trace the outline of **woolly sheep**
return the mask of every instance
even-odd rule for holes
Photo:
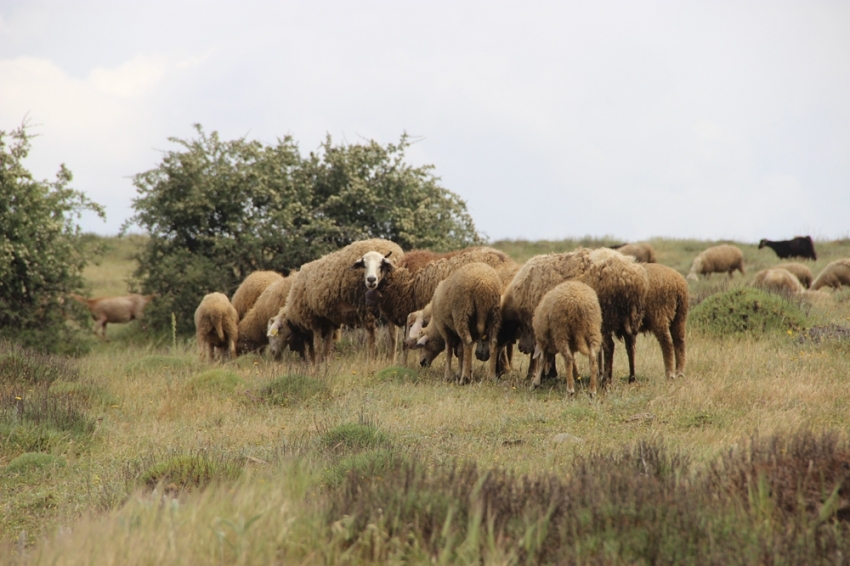
[[[804,292],[804,287],[794,274],[788,270],[783,268],[767,268],[756,273],[750,285],[770,292],[782,294],[795,294]]]
[[[845,258],[833,261],[827,265],[813,282],[811,286],[811,290],[817,290],[823,287],[831,287],[837,289],[843,285],[850,285],[850,259]]]
[[[683,376],[686,362],[686,325],[689,306],[689,291],[687,281],[678,271],[660,264],[646,264],[645,268],[649,283],[644,304],[644,316],[640,328],[641,333],[651,332],[656,338],[661,348],[667,380]],[[634,381],[634,371],[630,370],[630,382]]]
[[[195,312],[194,318],[196,329],[196,340],[199,347],[201,358],[212,360],[217,356],[222,359],[227,359],[235,356],[238,337],[238,314],[235,308],[223,293],[216,292],[205,295]]]
[[[286,320],[286,309],[285,304],[273,318],[269,319],[267,326],[267,336],[270,353],[275,360],[281,361],[284,350],[288,347],[293,351],[299,353],[302,358],[314,362],[313,337],[312,332],[306,332],[291,325]],[[335,341],[339,339],[338,330],[334,337]]]
[[[289,328],[313,337],[313,364],[321,363],[331,351],[335,330],[343,325],[364,327],[368,335],[368,356],[374,360],[376,349],[375,339],[376,317],[372,310],[367,307],[363,276],[357,270],[363,260],[367,276],[374,276],[377,281],[374,292],[382,285],[381,281],[394,266],[387,256],[391,255],[395,259],[403,258],[403,252],[397,244],[384,239],[372,239],[356,242],[316,260],[303,265],[293,283],[286,302],[285,325],[281,325],[282,334]],[[363,259],[367,254],[371,254],[367,261]],[[395,328],[391,327],[389,332],[394,333]],[[285,341],[290,336],[282,336]]]
[[[520,350],[530,354],[534,344],[532,323],[533,313],[543,296],[562,281],[577,280],[587,284],[596,291],[602,311],[603,322],[602,326],[604,362],[601,366],[603,384],[612,377],[612,366],[614,350],[613,335],[623,339],[626,345],[631,374],[634,366],[634,343],[643,315],[643,306],[648,284],[646,270],[631,257],[625,256],[614,250],[603,248],[593,250],[581,247],[574,252],[536,256],[526,262],[505,291],[502,300],[502,330],[500,334],[500,344],[524,337],[520,342]],[[536,361],[532,360],[529,366],[529,376],[533,376]]]
[[[248,275],[239,286],[232,296],[231,303],[237,311],[239,321],[248,313],[264,290],[271,285],[283,279],[283,275],[273,271],[255,271]]]
[[[534,358],[540,358],[544,353],[549,355],[562,354],[566,364],[567,393],[571,395],[575,393],[573,354],[578,351],[588,356],[590,363],[590,395],[595,396],[597,389],[597,357],[602,341],[602,313],[596,292],[586,284],[576,281],[567,281],[559,284],[544,295],[534,312],[532,323],[536,343],[534,351]],[[540,383],[544,365],[539,359],[531,387],[538,387]]]
[[[733,245],[724,244],[708,248],[699,254],[694,260],[687,279],[697,280],[699,275],[706,275],[708,278],[714,272],[722,273],[727,272],[732,279],[734,271],[737,270],[744,274],[743,259],[743,255],[740,249]]]
[[[487,340],[490,345],[488,372],[491,379],[496,377],[496,354],[498,329],[501,322],[500,305],[502,284],[499,275],[492,266],[482,263],[471,263],[461,267],[437,285],[432,302],[432,319],[415,346],[423,349],[422,365],[427,366],[440,351],[433,347],[433,341],[438,334],[445,343],[446,361],[445,375],[447,380],[452,378],[452,357],[455,347],[459,346],[462,359],[460,377],[460,383],[471,382],[473,345],[477,340]]]
[[[268,332],[271,319],[276,316],[285,304],[295,276],[295,271],[287,277],[283,278],[267,287],[258,298],[252,307],[239,322],[238,327],[239,340],[237,346],[237,353],[241,354],[262,349],[269,341]]]
[[[92,317],[96,322],[95,332],[96,336],[100,328],[100,337],[106,341],[106,328],[108,323],[125,323],[135,319],[142,319],[144,309],[151,300],[159,295],[157,294],[145,295],[133,294],[111,297],[102,297],[91,299],[72,293],[71,297],[84,305],[90,310]]]
[[[792,262],[790,263],[784,263],[773,266],[773,268],[778,268],[785,269],[793,274],[806,289],[810,288],[813,280],[813,275],[809,267],[800,263]]]
[[[639,263],[656,263],[656,258],[654,248],[649,243],[641,242],[616,246],[611,247],[624,255],[634,257]]]

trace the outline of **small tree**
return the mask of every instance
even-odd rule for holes
[[[329,136],[318,151],[303,159],[292,137],[285,137],[272,146],[245,140],[222,141],[216,132],[208,135],[196,124],[197,140],[171,139],[181,150],[166,152],[160,166],[134,177],[139,196],[134,202],[135,215],[125,223],[124,231],[136,223],[150,235],[147,245],[138,255],[139,267],[134,275],[143,292],[158,292],[162,296],[145,311],[153,325],[170,325],[170,313],[176,313],[180,332],[193,330],[193,313],[203,294],[217,290],[230,295],[249,272],[264,268],[285,272],[359,239],[378,237],[394,240],[404,248],[423,247],[450,249],[482,242],[461,198],[440,186],[430,167],[412,167],[403,161],[410,140],[403,135],[399,144],[383,147],[376,143],[334,146]]]
[[[84,209],[96,212],[101,218],[105,217],[103,209],[80,192],[69,187],[73,174],[62,164],[54,182],[37,181],[22,163],[30,151],[30,139],[25,124],[10,133],[0,130],[0,336],[40,350],[66,352],[76,350],[81,344],[72,326],[66,324],[66,318],[77,316],[84,325],[88,323],[79,309],[71,310],[67,302],[68,294],[83,290],[82,271],[87,262],[86,246],[76,221]]]

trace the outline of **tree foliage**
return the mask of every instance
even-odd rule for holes
[[[25,124],[11,132],[0,131],[0,336],[40,350],[53,351],[72,351],[80,345],[72,326],[66,325],[66,319],[76,316],[81,319],[85,316],[79,309],[70,309],[66,300],[69,293],[82,291],[84,282],[81,273],[87,262],[87,247],[77,222],[82,211],[91,210],[104,217],[103,209],[80,192],[71,188],[72,173],[62,164],[54,182],[35,180],[22,163],[32,148]]]
[[[360,239],[378,237],[393,240],[404,248],[452,249],[482,242],[461,198],[441,186],[431,166],[415,167],[405,162],[405,153],[411,142],[404,134],[398,144],[381,145],[376,142],[335,145],[328,136],[317,151],[303,157],[295,141],[288,136],[271,145],[244,139],[223,141],[216,132],[208,134],[197,124],[195,139],[169,138],[179,149],[165,152],[160,165],[133,178],[139,195],[134,201],[135,215],[125,223],[123,231],[136,224],[151,236],[138,256],[139,266],[134,276],[142,292],[158,292],[162,296],[149,306],[145,316],[158,326],[170,325],[172,311],[177,315],[179,329],[185,333],[193,328],[192,314],[204,293],[219,291],[231,295],[242,279],[253,270],[268,269],[285,272]]]

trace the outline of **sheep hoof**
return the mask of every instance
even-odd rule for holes
[[[632,375],[628,377],[628,383],[634,383],[636,381],[636,377]]]

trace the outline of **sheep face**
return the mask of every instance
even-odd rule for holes
[[[536,343],[534,334],[529,330],[523,330],[519,338],[518,347],[521,352],[525,354],[532,354],[534,351]]]
[[[366,253],[363,257],[352,265],[349,269],[364,269],[364,281],[365,285],[368,290],[373,290],[377,289],[385,273],[393,270],[394,266],[388,259],[392,252],[390,252],[385,256],[378,252],[372,251]]]

